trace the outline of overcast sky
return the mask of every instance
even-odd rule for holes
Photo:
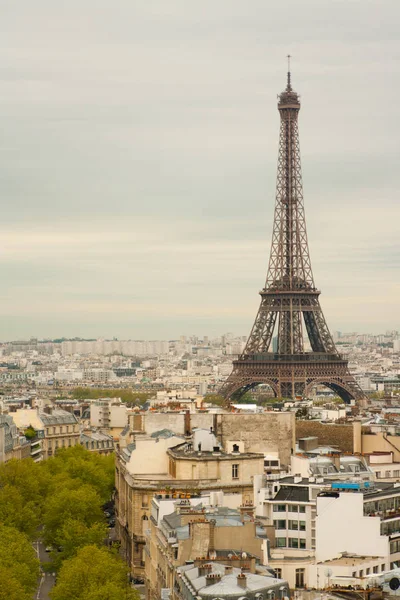
[[[400,153],[399,0],[69,0],[0,0],[0,189],[2,204],[0,227],[0,339],[54,336],[101,336],[140,339],[164,339],[190,333],[216,335],[229,331],[247,336],[259,305],[258,290],[263,287],[269,255],[274,202],[279,125],[276,96],[285,87],[287,53],[292,54],[292,83],[301,96],[300,131],[305,202],[311,257],[317,286],[322,290],[321,302],[331,330],[373,332],[400,328],[400,242],[399,161]]]

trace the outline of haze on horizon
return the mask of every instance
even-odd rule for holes
[[[0,225],[1,339],[72,336],[129,339],[169,339],[184,334],[248,334],[259,305],[258,291],[263,286],[268,262],[274,203],[279,124],[276,97],[286,84],[286,54],[292,54],[292,84],[303,100],[299,119],[306,215],[311,256],[316,284],[322,291],[321,304],[331,330],[373,332],[400,328],[400,214],[398,171],[400,94],[398,25],[400,6],[398,0],[291,0],[280,4],[263,0],[146,1],[72,0],[65,4],[48,0],[1,2],[0,105],[1,132],[0,189],[3,211]]]

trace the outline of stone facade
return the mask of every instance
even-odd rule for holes
[[[116,461],[116,533],[121,542],[121,551],[127,562],[134,577],[144,580],[145,548],[145,532],[149,524],[151,502],[154,494],[163,492],[168,495],[178,497],[209,490],[224,491],[238,495],[238,503],[249,503],[253,496],[253,476],[262,473],[264,468],[262,454],[247,453],[203,452],[194,451],[191,442],[176,444],[177,438],[171,437],[169,449],[167,439],[154,438],[143,440],[138,439],[130,448],[117,452]],[[142,467],[147,462],[148,468],[146,473]]]
[[[352,453],[357,450],[354,446],[353,424],[326,424],[318,421],[306,420],[298,420],[296,423],[296,439],[316,436],[320,445],[337,447],[343,452],[347,452]]]

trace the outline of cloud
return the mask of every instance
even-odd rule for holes
[[[398,2],[305,0],[281,5],[255,0],[250,5],[242,0],[203,1],[202,5],[181,0],[143,2],[121,1],[113,8],[107,0],[74,0],[62,5],[46,0],[7,3],[0,26],[3,49],[0,59],[0,114],[2,133],[0,144],[0,191],[3,201],[0,228],[0,275],[2,282],[2,337],[37,335],[118,335],[122,337],[172,337],[184,333],[248,333],[258,306],[257,292],[265,280],[272,225],[279,122],[275,96],[284,86],[286,53],[293,54],[293,83],[302,96],[300,130],[309,243],[316,282],[331,329],[358,329],[364,331],[398,328],[399,265],[397,156],[400,150],[397,132],[399,79]]]

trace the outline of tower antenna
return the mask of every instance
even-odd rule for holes
[[[288,63],[287,81],[287,89],[290,90],[291,90],[291,77],[290,66],[291,54],[287,55]]]

